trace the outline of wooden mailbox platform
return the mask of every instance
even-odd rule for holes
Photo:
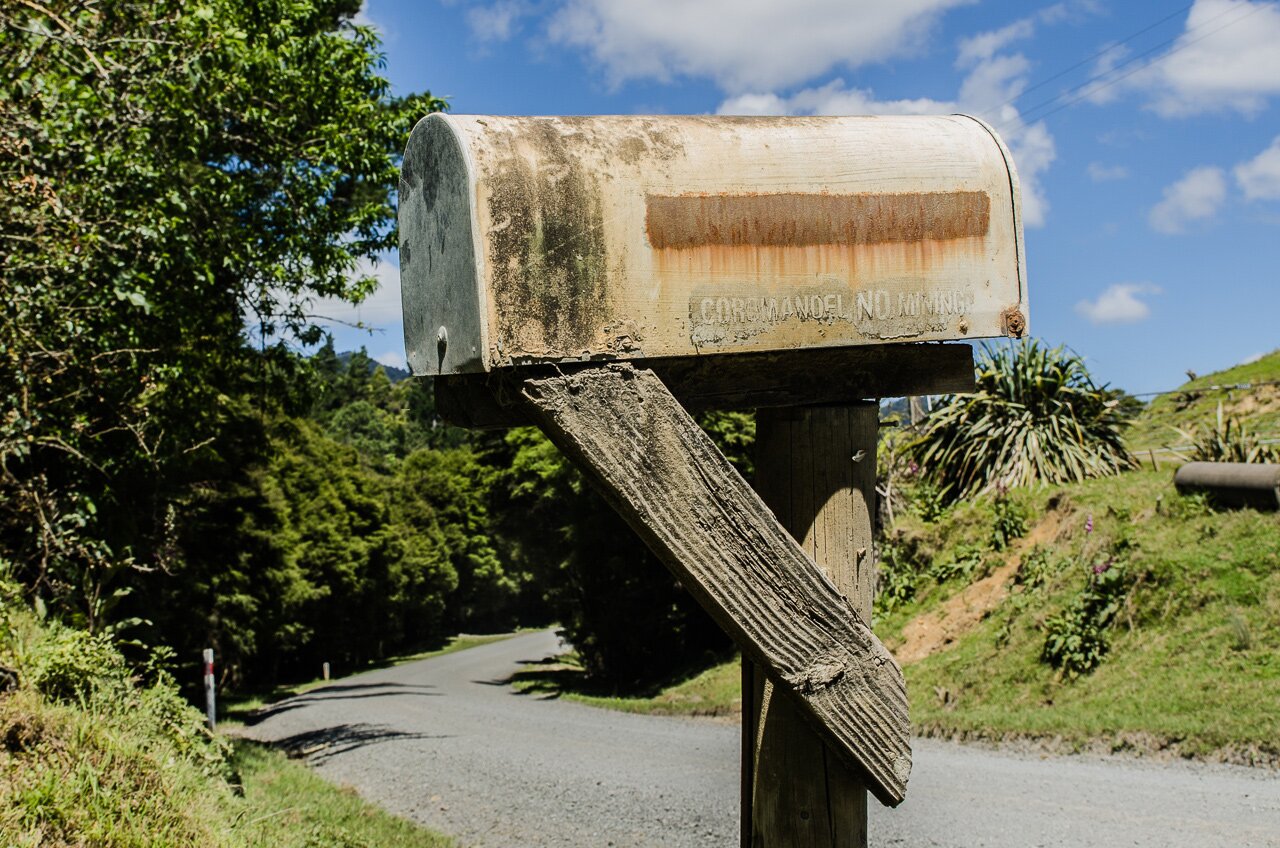
[[[474,428],[537,424],[582,471],[744,651],[744,846],[865,846],[865,789],[890,806],[903,800],[910,768],[907,698],[901,670],[870,629],[877,406],[865,398],[971,390],[972,348],[924,343],[1025,334],[1027,310],[1018,182],[1008,152],[990,127],[968,116],[860,118],[611,117],[537,118],[431,115],[415,127],[405,155],[400,194],[401,273],[408,360],[416,375],[435,375],[438,407],[451,421]],[[689,409],[759,409],[759,495],[738,475],[691,418]]]

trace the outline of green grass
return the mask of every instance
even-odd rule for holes
[[[1174,445],[1184,441],[1177,430],[1211,424],[1220,401],[1226,413],[1246,418],[1251,430],[1262,436],[1273,437],[1280,435],[1280,386],[1264,386],[1249,390],[1215,390],[1192,394],[1169,394],[1156,397],[1126,434],[1126,440],[1131,450],[1141,452],[1149,448]],[[1199,377],[1179,387],[1184,390],[1204,389],[1210,386],[1280,381],[1280,349],[1255,362]]]
[[[274,687],[268,690],[239,693],[233,692],[221,697],[218,703],[219,719],[239,723],[267,704],[323,687],[330,682],[320,677],[307,681]],[[525,631],[521,630],[509,633],[476,635],[472,634],[461,634],[451,637],[444,646],[436,649],[397,656],[364,667],[352,673],[399,665],[443,655],[511,638]]]
[[[335,787],[298,762],[292,761],[279,752],[252,742],[241,740],[237,742],[232,761],[240,776],[244,796],[234,801],[227,812],[234,812],[232,832],[246,845],[282,848],[448,848],[456,844],[453,840],[433,833],[365,802],[352,789]]]
[[[513,676],[512,682],[518,691],[544,697],[560,697],[597,707],[632,713],[675,716],[730,717],[741,714],[740,660],[736,659],[698,670],[683,678],[636,696],[622,697],[602,693],[594,686],[578,664],[573,654],[567,654],[547,663],[531,666]]]
[[[1165,473],[1139,472],[1038,494],[1038,513],[1061,523],[1064,532],[1055,544],[1056,566],[1040,588],[1017,587],[998,609],[952,646],[905,668],[915,725],[924,731],[984,737],[1058,737],[1074,745],[1109,739],[1115,747],[1167,748],[1189,755],[1215,754],[1236,760],[1280,763],[1280,538],[1280,514],[1250,511],[1212,512],[1199,500],[1179,498]],[[1075,679],[1052,670],[1040,660],[1046,618],[1066,607],[1088,579],[1089,569],[1120,549],[1135,583],[1110,631],[1111,647],[1099,668]],[[908,605],[877,631],[891,642],[917,609]],[[945,519],[932,531],[942,537],[953,533]],[[1085,520],[1093,515],[1094,533],[1085,533]]]
[[[56,626],[46,626],[14,605],[7,586],[0,586],[0,666],[18,673],[19,689],[0,695],[0,845],[16,848],[186,848],[193,846],[216,848],[448,848],[456,843],[365,803],[352,792],[326,783],[301,764],[253,743],[207,734],[201,714],[183,702],[172,679],[161,674],[146,683],[134,676],[109,642]]]

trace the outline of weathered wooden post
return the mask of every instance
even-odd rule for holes
[[[400,255],[407,356],[415,374],[436,375],[437,408],[458,424],[483,428],[535,422],[588,477],[744,651],[744,845],[858,846],[866,842],[865,789],[890,806],[903,800],[910,765],[906,692],[900,669],[870,630],[876,429],[875,397],[967,391],[973,382],[971,347],[922,343],[1021,334],[1027,329],[1018,182],[1006,149],[987,125],[966,116],[861,118],[604,117],[534,118],[434,115],[417,124],[405,154],[400,195]],[[760,497],[746,485],[688,414],[706,408],[759,409]]]

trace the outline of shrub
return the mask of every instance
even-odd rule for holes
[[[1085,586],[1064,611],[1047,619],[1045,623],[1046,636],[1040,657],[1048,664],[1073,678],[1089,672],[1101,663],[1109,649],[1109,629],[1123,606],[1132,583],[1125,564],[1112,558],[1092,567]]]
[[[1263,463],[1280,462],[1280,450],[1277,446],[1264,444],[1237,419],[1224,414],[1223,405],[1218,403],[1215,426],[1211,429],[1178,430],[1182,436],[1192,443],[1190,459],[1194,461],[1252,463]]]
[[[998,486],[1014,487],[1040,483],[1062,483],[1118,473],[1135,465],[1120,435],[1126,422],[1120,403],[1105,386],[1095,385],[1082,359],[1062,347],[1050,349],[1034,340],[1023,344],[982,350],[978,364],[976,393],[946,396],[927,421],[925,430],[913,450],[922,469],[945,489],[950,499],[993,490]]]

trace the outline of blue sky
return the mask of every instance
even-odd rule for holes
[[[1184,381],[1186,368],[1205,374],[1280,347],[1280,3],[1233,0],[1026,3],[960,0],[370,0],[359,18],[383,34],[387,74],[398,94],[424,90],[449,97],[455,112],[501,114],[848,114],[969,112],[990,120],[1011,146],[1023,181],[1032,333],[1054,344],[1065,343],[1086,357],[1098,378],[1136,393],[1172,388]],[[364,345],[383,362],[403,364],[397,267],[391,255],[374,270],[383,287],[357,310],[328,309],[329,313],[380,328],[373,335],[337,328],[338,348]]]

